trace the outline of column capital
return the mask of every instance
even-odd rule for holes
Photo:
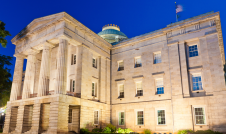
[[[17,58],[21,58],[25,59],[26,57],[26,55],[19,53],[17,54],[12,55]]]

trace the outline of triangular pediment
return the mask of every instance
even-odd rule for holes
[[[34,33],[39,30],[42,29],[42,28],[47,26],[62,18],[63,16],[64,18],[64,12],[56,14],[55,14],[44,17],[39,18],[35,19],[28,25],[22,30],[21,29],[20,33],[15,36],[12,40],[13,43],[15,41],[30,34]]]

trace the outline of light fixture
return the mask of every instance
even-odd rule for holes
[[[4,115],[4,113],[1,114]]]

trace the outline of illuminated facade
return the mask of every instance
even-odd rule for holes
[[[126,35],[120,31],[119,27],[115,25],[110,25],[104,26],[102,30],[98,35],[66,13],[60,13],[36,19],[11,40],[16,46],[15,55],[16,61],[10,100],[7,104],[7,109],[4,129],[4,133],[24,133],[28,134],[49,133],[53,134],[60,133],[68,133],[70,130],[78,133],[80,128],[87,128],[91,130],[94,128],[103,128],[109,123],[122,128],[130,128],[134,131],[139,132],[148,129],[155,133],[171,133],[183,129],[203,130],[210,129],[217,131],[226,132],[226,116],[225,112],[226,108],[226,101],[225,99],[226,91],[223,68],[225,61],[224,51],[219,13],[212,12],[171,24],[162,29],[132,38],[128,39]],[[23,62],[27,58],[25,77],[22,86]]]

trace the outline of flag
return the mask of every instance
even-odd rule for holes
[[[182,12],[183,11],[183,7],[180,5],[176,5],[176,13]]]

